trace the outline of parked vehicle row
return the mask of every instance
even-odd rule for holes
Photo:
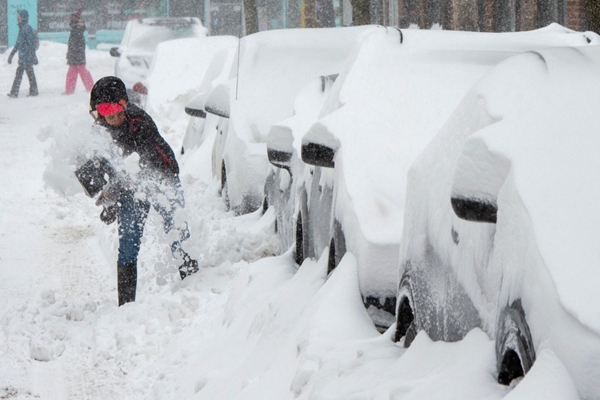
[[[600,36],[553,25],[536,31],[492,34],[369,27],[261,32],[241,39],[236,54],[229,66],[228,80],[217,66],[205,79],[204,89],[186,108],[195,127],[185,136],[203,137],[209,128],[217,131],[213,152],[213,175],[220,181],[224,200],[238,214],[274,207],[280,254],[293,248],[298,266],[307,258],[328,257],[330,273],[348,251],[357,258],[362,299],[378,330],[395,329],[394,339],[407,348],[421,331],[434,340],[458,341],[474,328],[483,329],[496,343],[499,383],[509,384],[531,370],[538,348],[549,348],[565,364],[583,398],[597,398],[600,389],[596,375],[585,371],[600,371],[600,320],[594,287],[599,281],[596,250],[600,187],[595,181],[600,169],[594,149],[598,148],[599,114],[593,109],[600,99]]]
[[[320,76],[333,74],[340,71],[351,50],[356,38],[369,27],[354,27],[338,29],[298,29],[262,32],[242,38],[230,71],[228,81],[215,87],[205,100],[205,111],[219,117],[216,129],[218,133],[213,146],[213,175],[221,181],[222,193],[227,205],[237,213],[242,214],[254,211],[261,207],[264,201],[264,186],[269,170],[266,147],[266,139],[272,125],[293,115],[294,101],[299,91],[307,84]]]
[[[373,27],[358,38],[353,52],[329,91],[326,84],[320,85],[327,93],[309,128],[288,129],[288,135],[282,134],[279,123],[274,126],[274,146],[268,141],[268,155],[278,153],[271,176],[273,181],[266,184],[267,199],[276,209],[278,234],[282,239],[282,252],[293,242],[296,247],[296,257],[299,264],[307,257],[319,258],[327,248],[330,272],[336,267],[346,251],[352,252],[358,260],[360,287],[364,302],[375,324],[383,332],[394,322],[397,290],[400,243],[404,214],[408,168],[438,131],[472,85],[496,64],[517,53],[557,45],[587,44],[585,37],[557,27],[526,33],[488,34],[457,32],[409,30],[401,31],[391,28]],[[277,159],[291,159],[281,172]]]

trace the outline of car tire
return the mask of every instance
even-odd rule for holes
[[[335,240],[336,239],[332,238],[331,239],[329,247],[328,264],[328,268],[327,273],[328,275],[334,270],[337,265],[335,261],[336,259],[336,251]]]
[[[269,201],[267,194],[265,194],[263,198],[262,206],[261,208],[263,216],[267,211],[269,207],[270,206]]]
[[[416,336],[417,331],[416,326],[416,322],[415,303],[413,299],[412,287],[410,274],[404,273],[400,282],[397,300],[396,317],[396,332],[394,336],[394,341],[398,343],[404,336],[404,347],[408,348]]]
[[[275,194],[273,193],[275,184],[276,174],[274,170],[271,170],[266,179],[263,190],[263,194],[262,211],[263,215],[266,213],[272,202],[275,202],[276,200]]]
[[[294,255],[296,264],[301,265],[305,258],[304,243],[304,232],[302,212],[299,210],[296,222],[295,237],[295,253]]]
[[[222,163],[221,176],[221,196],[223,197],[226,211],[230,211],[231,208],[230,203],[228,192],[227,173],[225,163],[223,159]]]
[[[330,274],[337,266],[346,252],[345,236],[342,227],[341,223],[335,218],[333,225],[333,237],[331,238],[329,251],[328,264],[328,274]]]
[[[519,299],[503,309],[498,320],[496,340],[496,352],[498,379],[499,384],[508,385],[514,380],[524,376],[531,368],[535,362],[536,356],[530,331],[520,299]]]

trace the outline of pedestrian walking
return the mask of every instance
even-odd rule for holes
[[[78,10],[71,14],[70,21],[70,35],[68,41],[68,48],[66,57],[69,67],[66,78],[65,95],[73,94],[75,90],[78,76],[80,76],[86,91],[90,92],[94,84],[93,78],[86,67],[86,46],[84,34],[86,27],[85,23],[82,19],[82,6]]]
[[[118,157],[127,157],[136,152],[139,157],[139,172],[135,175],[120,176],[109,166],[116,164],[120,160],[90,160],[75,172],[90,197],[100,192],[97,204],[105,206],[101,216],[102,221],[110,224],[116,219],[118,223],[119,243],[117,267],[119,306],[135,300],[137,280],[137,260],[146,219],[151,206],[162,216],[165,234],[175,230],[177,237],[171,246],[172,256],[184,262],[178,267],[181,279],[198,271],[198,262],[190,257],[182,248],[182,242],[189,238],[190,233],[186,222],[178,223],[175,219],[175,211],[184,207],[184,197],[179,178],[179,167],[173,151],[160,134],[153,120],[144,110],[129,102],[124,83],[117,77],[110,76],[99,79],[92,89],[90,97],[90,112],[100,126],[106,128],[118,150]],[[105,184],[105,176],[109,176],[109,181]],[[103,190],[97,189],[100,181]],[[100,169],[100,173],[89,170]]]
[[[7,95],[12,98],[17,98],[19,93],[20,87],[22,81],[23,73],[26,72],[29,80],[29,92],[28,96],[38,96],[38,89],[33,66],[38,64],[36,53],[36,43],[37,41],[36,34],[28,23],[29,17],[27,10],[21,9],[17,11],[17,19],[19,30],[17,40],[14,47],[7,60],[10,65],[14,56],[17,52],[19,58],[18,65],[11,90]]]

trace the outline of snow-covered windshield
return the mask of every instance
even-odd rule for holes
[[[140,36],[131,43],[131,47],[149,51],[154,51],[159,43],[169,40],[184,38],[196,37],[199,36],[195,26],[193,25],[179,25],[175,26],[153,26],[152,29],[146,32]]]
[[[133,20],[128,23],[121,45],[151,52],[155,51],[157,45],[164,41],[181,38],[198,37],[202,37],[206,35],[206,30],[197,18],[145,18],[147,19]]]

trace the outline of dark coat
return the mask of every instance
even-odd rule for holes
[[[19,65],[29,66],[37,64],[37,59],[35,51],[35,39],[33,29],[26,21],[22,21],[19,25],[19,33],[14,47],[9,57],[12,58],[17,51],[19,55]]]
[[[70,23],[71,29],[70,35],[68,40],[67,61],[67,65],[86,65],[86,53],[85,55],[86,47],[84,33],[86,29],[85,23],[82,21],[73,21]]]
[[[155,124],[152,119],[145,111],[129,102],[125,113],[126,117],[125,121],[120,127],[114,127],[107,124],[105,125],[110,133],[114,143],[123,151],[123,156],[126,157],[135,152],[139,153],[140,159],[139,163],[142,173],[170,181],[171,183],[178,182],[179,167],[172,149],[160,134]]]

